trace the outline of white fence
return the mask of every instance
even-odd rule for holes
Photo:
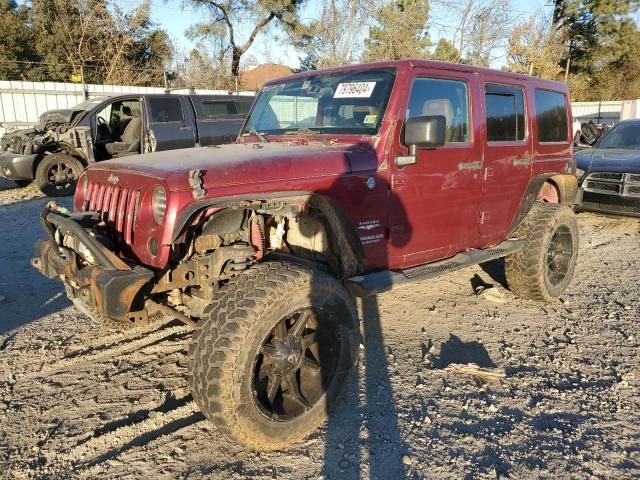
[[[0,136],[4,134],[6,128],[25,127],[37,124],[39,116],[47,110],[68,108],[85,100],[85,95],[90,98],[100,96],[124,94],[143,94],[164,93],[164,88],[158,87],[140,87],[113,85],[85,85],[69,83],[44,82],[0,81]],[[195,90],[199,94],[228,94],[228,91],[216,90]],[[190,93],[187,89],[172,91],[176,93]],[[240,94],[253,94],[253,92],[241,92]]]

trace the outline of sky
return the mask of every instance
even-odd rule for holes
[[[187,52],[193,47],[193,43],[185,37],[185,31],[194,24],[202,20],[203,14],[182,0],[152,0],[152,17],[159,27],[165,29],[176,46],[182,51]],[[260,35],[249,50],[246,55],[253,55],[259,63],[271,62],[285,64],[295,68],[299,65],[300,52],[283,42],[275,42],[266,35]],[[550,0],[511,0],[514,18],[525,18],[537,11],[541,10],[550,14],[552,8]],[[312,18],[317,14],[319,1],[308,0],[301,15],[302,18]],[[440,11],[433,5],[429,16],[446,26],[447,18],[446,12]],[[429,32],[432,41],[436,43],[441,36],[448,37],[446,32],[432,26]],[[506,63],[505,51],[500,51],[492,62],[492,66],[497,68]],[[129,7],[141,3],[122,0],[123,7]]]

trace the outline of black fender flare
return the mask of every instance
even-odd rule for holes
[[[509,235],[511,235],[524,219],[532,207],[545,183],[549,182],[557,189],[560,203],[564,205],[572,205],[578,188],[576,175],[555,172],[549,172],[535,176],[531,179],[523,196],[518,209],[509,230]]]
[[[282,192],[274,194],[266,194],[250,196],[238,196],[196,200],[182,210],[176,219],[171,236],[171,242],[176,243],[185,232],[194,217],[205,209],[213,207],[222,208],[262,209],[262,204],[267,204],[271,202],[284,202],[285,204],[296,205],[304,204],[320,213],[327,224],[330,243],[339,261],[341,272],[336,272],[340,278],[348,278],[363,272],[365,265],[365,255],[364,248],[354,226],[340,206],[332,199],[318,193],[308,192]]]

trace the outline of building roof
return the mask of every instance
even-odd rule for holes
[[[285,65],[275,64],[262,64],[245,71],[240,76],[242,88],[249,89],[259,89],[268,81],[281,77],[291,75],[295,71],[290,67]]]

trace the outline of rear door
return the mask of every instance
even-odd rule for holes
[[[148,151],[158,151],[193,147],[195,143],[195,129],[193,112],[190,105],[185,97],[169,95],[149,95],[145,100],[147,115],[147,123]]]
[[[493,78],[486,76],[482,86],[483,113],[486,123],[484,131],[484,156],[482,196],[479,229],[484,241],[488,244],[502,240],[507,233],[529,182],[533,162],[527,102],[524,85],[517,82],[505,82],[505,78]]]
[[[246,115],[238,113],[237,108],[237,104],[233,98],[200,97],[192,96],[190,99],[194,106],[197,117],[197,126],[199,142],[201,146],[222,144],[234,141],[237,137]]]
[[[409,86],[409,92],[406,102],[405,120],[414,116],[433,115],[443,115],[446,120],[446,142],[444,146],[433,149],[418,149],[416,164],[403,167],[396,166],[394,160],[396,155],[408,155],[408,149],[399,138],[391,162],[390,232],[389,255],[393,267],[408,267],[447,257],[474,245],[478,239],[477,226],[481,183],[482,155],[481,142],[475,141],[474,125],[478,124],[471,101],[475,93],[477,81],[473,73],[442,71],[431,69],[418,69]]]

